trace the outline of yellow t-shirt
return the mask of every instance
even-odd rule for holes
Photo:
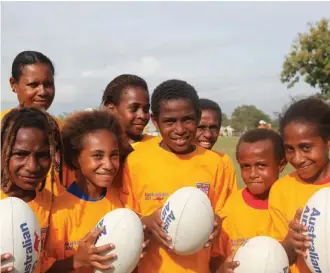
[[[123,187],[121,193],[121,199],[125,206],[132,209],[142,216],[150,215],[157,209],[162,207],[167,198],[174,192],[183,187],[191,186],[199,188],[205,192],[211,201],[214,210],[221,210],[227,198],[226,180],[227,176],[224,169],[222,160],[219,155],[213,152],[197,146],[195,151],[191,153],[183,155],[174,154],[163,149],[159,146],[159,141],[153,141],[139,149],[134,151],[128,156],[124,166],[123,175]],[[188,272],[205,273],[209,272],[210,248],[204,249],[194,255],[186,256],[181,256],[171,253],[166,250],[155,241],[152,241],[145,258],[140,261],[139,268],[139,273],[165,273],[172,272],[179,273]]]
[[[260,200],[250,193],[247,188],[245,188],[233,193],[228,199],[223,209],[220,214],[221,218],[223,218],[222,227],[219,238],[218,243],[214,245],[212,255],[215,256],[219,255],[225,258],[229,256],[232,252],[237,250],[246,240],[258,236],[270,236],[270,230],[271,220],[268,209],[268,200]]]
[[[93,201],[88,201],[78,197],[67,191],[55,198],[51,213],[48,238],[46,244],[46,252],[47,262],[45,262],[42,272],[46,272],[56,260],[62,260],[75,254],[77,250],[79,242],[87,233],[94,229],[97,223],[109,212],[115,209],[123,207],[123,206],[118,197],[118,191],[111,186],[107,190],[106,194],[101,200]],[[77,273],[93,273],[93,268],[84,268],[78,270],[70,271]],[[72,184],[68,190],[70,190],[74,185]]]
[[[320,189],[326,187],[330,187],[330,177],[323,181],[313,184],[306,183],[299,179],[298,175],[295,172],[278,180],[272,187],[269,198],[269,210],[272,221],[271,235],[281,242],[286,237],[288,230],[289,222],[294,219],[297,209],[304,207],[311,196]],[[297,262],[291,266],[291,272],[308,273],[312,272],[308,268],[303,258],[299,254],[298,257]]]
[[[135,150],[138,148],[136,147],[140,147],[142,143],[144,144],[149,143],[150,140],[155,140],[156,138],[155,136],[147,135],[149,134],[144,134],[143,138],[141,139],[142,140],[137,142],[131,143],[131,145],[134,149]]]
[[[47,196],[47,194],[42,194],[42,192],[37,192],[36,198],[33,200],[27,203],[31,208],[35,214],[37,218],[40,225],[41,231],[41,238],[35,238],[35,240],[40,240],[41,246],[41,250],[39,258],[39,261],[35,269],[34,273],[38,273],[41,272],[41,268],[44,258],[44,253],[45,241],[48,233],[49,227],[49,221],[51,208],[52,204],[52,200],[51,195]],[[4,199],[8,197],[6,194],[1,191],[0,199]]]
[[[59,177],[57,172],[55,170],[55,176],[53,188],[53,192],[54,196],[57,196],[64,192],[65,192],[65,186],[66,187],[70,186],[73,181],[75,181],[75,177],[74,172],[70,170],[66,167],[64,165],[63,170],[63,183],[64,187],[61,185]],[[49,195],[52,191],[51,178],[51,172],[50,170],[47,176],[45,186],[42,192],[42,194],[49,193]],[[7,109],[9,110],[2,111],[1,114],[1,120],[8,113],[13,109]],[[56,118],[52,117],[55,119],[61,129],[62,123],[62,122]]]

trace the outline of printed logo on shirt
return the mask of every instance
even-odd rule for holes
[[[204,192],[207,196],[209,195],[210,185],[211,184],[201,182],[197,182],[196,185],[197,188]]]
[[[168,192],[155,192],[157,193],[152,192],[148,193],[149,192],[145,192],[145,200],[154,200],[159,202],[159,203],[164,201],[166,197],[170,196]]]
[[[71,242],[65,242],[64,245],[64,249],[67,250],[74,250],[76,246],[77,247],[79,243],[79,241],[73,241]]]

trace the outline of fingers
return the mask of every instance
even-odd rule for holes
[[[103,253],[103,252],[112,250],[116,247],[112,244],[108,244],[101,246],[97,247],[93,247],[91,250],[91,253],[94,254]]]
[[[11,258],[13,256],[9,253],[4,253],[6,254],[1,254],[1,262],[2,262]]]
[[[90,263],[92,264],[91,265],[94,269],[103,270],[108,270],[113,268],[115,267],[111,264],[107,265],[100,264],[99,262],[94,261]]]
[[[300,221],[302,214],[303,210],[304,209],[300,208],[296,211],[295,217],[294,215],[294,220],[298,222],[300,222]]]
[[[117,255],[113,253],[114,254],[104,255],[99,255],[95,254],[91,256],[91,259],[94,263],[94,261],[99,263],[103,263],[107,261],[110,261],[118,257],[117,256]]]
[[[14,271],[14,267],[13,266],[9,266],[7,267],[1,267],[1,272],[0,270],[1,273],[10,272]]]
[[[9,253],[4,253],[6,254],[1,254],[1,263],[12,258],[12,255]],[[1,273],[4,272],[11,272],[15,269],[14,268],[13,266],[8,266],[4,267],[1,267]]]
[[[102,227],[91,232],[90,231],[91,235],[85,240],[92,244],[94,244],[95,241],[104,230],[105,226],[102,226]]]

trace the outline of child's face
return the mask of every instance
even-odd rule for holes
[[[181,153],[187,153],[191,151],[192,145],[194,141],[195,136],[197,128],[197,118],[195,110],[190,101],[185,99],[172,99],[174,100],[161,101],[160,106],[159,117],[153,120],[155,125],[159,130],[163,139],[162,144],[164,149],[180,154]]]
[[[47,110],[51,105],[53,101],[55,95],[55,91],[54,78],[49,66],[45,64],[38,63],[36,64],[26,65],[23,67],[21,75],[17,83],[12,77],[10,80],[11,87],[17,95],[20,105],[24,104],[25,107],[34,107],[41,108]]]
[[[285,147],[286,160],[296,169],[296,171],[300,178],[306,181],[317,179],[320,174],[326,167],[329,162],[330,138],[327,142],[320,136],[316,127],[310,124],[297,122],[292,122],[284,127],[283,134],[283,139]]]
[[[209,110],[202,110],[201,113],[201,119],[199,125],[198,125],[195,139],[197,144],[207,149],[212,149],[218,138],[219,133],[220,129],[220,122],[218,114],[215,111],[207,109]]]
[[[83,148],[80,153],[78,157],[78,162],[77,162],[79,171],[85,179],[95,186],[102,188],[109,187],[112,183],[117,172],[119,167],[119,152],[117,139],[115,135],[107,130],[97,130],[99,131],[92,132],[85,135],[83,139]]]
[[[269,140],[264,140],[253,143],[242,142],[239,147],[238,152],[238,162],[240,166],[242,179],[248,188],[250,192],[254,195],[261,195],[269,190],[273,184],[278,178],[280,173],[283,169],[286,163],[279,164],[276,159],[274,152],[273,143]]]
[[[142,134],[145,127],[148,123],[150,119],[150,114],[149,112],[150,106],[148,93],[143,88],[137,87],[130,87],[124,90],[120,100],[120,104],[115,107],[115,111],[119,117],[122,126],[124,131],[130,136],[139,136]]]
[[[23,190],[35,190],[38,186],[46,177],[51,165],[50,149],[46,133],[38,128],[20,128],[18,131],[9,162],[10,181]]]

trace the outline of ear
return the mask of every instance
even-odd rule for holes
[[[73,156],[72,161],[72,165],[74,166],[75,170],[78,170],[79,168],[79,163],[78,156]]]
[[[279,169],[280,173],[283,171],[287,164],[287,162],[285,158],[281,160],[279,165]]]
[[[152,113],[151,115],[151,119],[153,124],[158,131],[159,131],[159,127],[157,119]]]
[[[11,88],[14,93],[18,93],[16,91],[17,84],[16,81],[12,76],[9,80]]]
[[[116,111],[116,108],[114,104],[112,103],[110,103],[105,106],[111,111]]]

